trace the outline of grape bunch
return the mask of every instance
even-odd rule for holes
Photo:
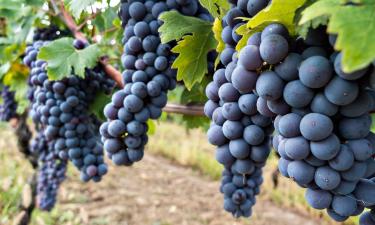
[[[171,0],[165,1],[143,0],[134,0],[132,1],[123,1],[119,15],[125,29],[123,38],[124,50],[121,60],[125,70],[122,75],[123,77],[124,88],[115,93],[112,97],[112,101],[104,108],[104,114],[109,121],[102,124],[100,131],[106,152],[115,165],[122,165],[129,166],[143,158],[145,145],[148,141],[147,131],[148,131],[147,121],[150,119],[158,119],[162,113],[162,109],[167,103],[167,94],[168,90],[173,90],[176,86],[176,71],[171,68],[175,55],[171,54],[172,43],[165,44],[161,43],[160,36],[158,30],[162,23],[158,18],[161,13],[172,10],[176,10],[185,15],[190,16],[196,16],[203,19],[212,20],[208,12],[201,7],[197,0]]]
[[[17,116],[17,103],[15,100],[15,92],[11,91],[10,90],[8,86],[3,86],[2,90],[1,91],[1,97],[3,102],[0,106],[0,120],[3,121],[8,121],[13,118],[16,118]]]
[[[41,60],[35,60],[40,48],[49,42],[37,41],[26,49],[25,64],[31,67],[31,73],[29,79],[29,84],[33,94],[31,98],[32,102],[31,112],[31,116],[35,123],[40,125],[41,131],[48,142],[52,145],[51,151],[57,151],[61,160],[65,160],[69,159],[81,172],[81,179],[86,182],[92,180],[96,182],[100,181],[102,176],[107,173],[107,168],[103,158],[103,148],[97,135],[99,129],[93,123],[92,116],[89,110],[89,104],[93,101],[95,96],[99,91],[103,91],[109,95],[114,85],[114,81],[107,77],[100,67],[92,69],[86,69],[85,78],[80,78],[73,74],[61,80],[55,81],[48,80],[46,69],[47,63]],[[75,40],[73,44],[77,49],[81,49],[87,46],[83,41]]]
[[[262,167],[264,166],[270,152],[270,136],[273,131],[272,118],[274,114],[267,112],[263,113],[264,101],[253,91],[259,76],[257,71],[262,69],[263,62],[259,54],[260,35],[256,35],[257,39],[250,39],[255,44],[246,46],[239,54],[235,51],[235,47],[240,38],[234,31],[243,23],[235,18],[244,16],[251,17],[268,5],[268,1],[231,1],[232,7],[224,18],[223,25],[222,38],[227,45],[221,56],[221,62],[225,67],[216,71],[213,77],[213,81],[207,85],[206,90],[207,101],[204,108],[205,114],[213,121],[207,133],[209,142],[217,147],[215,159],[225,167],[223,172],[220,190],[224,195],[224,209],[236,217],[250,217],[252,213],[252,207],[256,202],[256,197],[260,192],[260,186],[263,182],[262,173]]]
[[[67,161],[59,158],[58,152],[54,148],[53,142],[47,141],[42,132],[38,132],[36,136],[31,143],[31,152],[38,155],[39,166],[38,167],[37,190],[37,202],[40,209],[46,211],[50,211],[54,206],[56,202],[57,197],[58,189],[60,185],[66,178],[65,173],[66,173]]]
[[[370,111],[374,109],[374,92],[368,89],[368,79],[373,68],[368,68],[349,74],[342,71],[341,66],[342,54],[334,51],[330,45],[324,29],[311,30],[304,41],[291,39],[283,26],[278,24],[270,24],[261,33],[255,34],[249,39],[248,44],[241,52],[239,56],[239,63],[243,62],[241,56],[246,55],[247,62],[243,67],[257,69],[259,65],[267,66],[272,65],[269,70],[260,73],[255,85],[255,92],[259,97],[256,103],[257,110],[264,116],[275,117],[274,124],[277,134],[273,139],[273,146],[281,158],[278,166],[282,175],[291,178],[299,185],[307,189],[305,196],[308,203],[315,209],[326,209],[330,217],[337,221],[344,221],[350,216],[359,215],[367,204],[371,204],[373,200],[364,194],[365,189],[361,187],[361,179],[372,178],[375,171],[374,150],[374,134],[370,132],[371,122]],[[232,75],[232,82],[235,86],[236,80],[234,71]],[[245,73],[241,72],[241,84],[246,83],[243,78]],[[255,43],[254,39],[260,40],[259,48]],[[239,103],[239,108],[245,104]],[[334,42],[333,36],[330,43]]]

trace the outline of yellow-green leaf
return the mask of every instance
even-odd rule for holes
[[[338,36],[335,46],[335,49],[342,52],[343,56],[342,60],[343,70],[349,73],[364,68],[375,60],[375,44],[374,40],[375,32],[375,21],[374,17],[375,13],[375,1],[371,0],[364,0],[357,4],[346,4],[341,1],[343,0],[320,0],[304,10],[302,14],[302,17],[299,23],[302,24],[307,23],[316,18],[323,16],[329,16],[328,31],[330,33],[337,34]]]
[[[212,28],[214,35],[215,38],[218,43],[217,48],[216,46],[216,51],[218,54],[218,55],[215,61],[215,68],[220,62],[220,55],[223,51],[225,48],[225,43],[222,38],[221,35],[223,29],[222,24],[220,19],[216,18],[214,22],[214,24]]]
[[[254,31],[246,31],[244,27],[240,28],[240,32],[246,34],[235,48],[238,50],[242,49],[245,45],[249,37],[254,33],[262,29],[271,23],[275,23],[275,22],[283,24],[289,31],[289,33],[293,35],[295,32],[295,27],[294,20],[297,10],[302,6],[303,6],[306,0],[273,0],[272,3],[248,21],[246,27],[251,30],[256,30]]]
[[[225,13],[225,12],[229,10],[230,6],[229,2],[226,0],[199,0],[200,4],[209,11],[212,16],[216,18],[222,18],[222,17]]]

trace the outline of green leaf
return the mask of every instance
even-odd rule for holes
[[[279,0],[273,0],[271,4],[257,14],[253,18],[245,20],[249,20],[246,26],[249,30],[250,29],[254,31],[246,31],[243,26],[241,33],[246,34],[235,48],[238,50],[242,49],[245,45],[244,44],[251,35],[257,31],[261,30],[268,25],[275,22],[283,24],[289,31],[290,34],[293,35],[295,34],[295,28],[294,19],[296,15],[296,11],[303,6],[306,0],[295,0],[291,1]]]
[[[74,74],[75,74],[83,78],[85,75],[85,68],[92,68],[96,65],[101,52],[96,44],[90,46],[82,50],[78,50],[73,47],[73,38],[62,38],[56,40],[41,48],[37,58],[47,61],[47,67],[48,77],[52,80],[59,80],[72,74],[72,67],[74,70]]]
[[[181,96],[180,97],[180,103],[184,104],[201,103],[205,103],[207,100],[207,98],[205,94],[205,89],[207,85],[211,80],[206,76],[205,76],[201,83],[198,83],[194,85],[190,91],[185,88],[182,92]]]
[[[375,60],[375,44],[374,40],[375,32],[375,22],[374,18],[375,12],[375,2],[372,0],[364,0],[357,4],[345,4],[340,0],[320,0],[303,11],[300,24],[305,24],[316,18],[323,16],[329,16],[328,33],[337,34],[338,36],[335,46],[335,49],[342,52],[343,56],[342,60],[343,70],[348,73],[367,67],[372,62]]]
[[[225,43],[222,38],[221,35],[223,29],[222,24],[220,19],[216,18],[213,25],[212,29],[214,33],[214,36],[218,44],[216,48],[216,53],[217,51],[218,55],[215,61],[215,67],[217,67],[219,65],[220,61],[220,55],[223,51],[225,48]]]
[[[199,0],[200,4],[209,11],[212,16],[216,18],[220,18],[220,20],[225,13],[227,11],[230,9],[230,5],[228,1],[226,0]]]
[[[70,10],[71,11],[73,16],[78,19],[83,11],[88,7],[92,5],[97,1],[95,0],[71,0],[68,5]]]
[[[96,94],[95,100],[91,103],[89,107],[89,111],[96,116],[99,120],[104,121],[106,121],[106,119],[104,115],[104,108],[107,104],[111,102],[111,96],[107,95],[103,92],[100,92]]]
[[[148,127],[148,131],[147,134],[150,135],[154,135],[156,131],[156,122],[153,120],[149,119],[147,122]]]
[[[184,16],[176,11],[170,11],[164,13],[160,15],[159,20],[163,21],[163,25],[159,29],[160,34],[162,43],[167,43],[174,40],[178,40],[182,39],[184,35],[188,34],[197,33],[203,33],[210,32],[212,28],[212,24],[211,23],[194,17]]]
[[[207,117],[201,116],[192,116],[184,115],[182,118],[183,122],[185,125],[187,129],[201,128],[208,129],[209,127],[210,121]]]
[[[207,53],[216,48],[217,43],[212,32],[207,32],[203,33],[195,33],[192,35],[188,35],[183,38],[172,50],[172,52],[180,54],[175,60],[171,68],[177,69],[177,80],[183,80],[186,87],[190,90],[195,83],[200,83],[204,77],[208,72]]]

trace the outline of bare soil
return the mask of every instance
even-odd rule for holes
[[[219,190],[219,182],[210,179],[189,168],[179,166],[164,158],[150,154],[146,154],[145,158],[139,163],[129,168],[111,167],[108,175],[98,184],[92,183],[83,185],[79,180],[70,178],[63,184],[58,205],[60,209],[73,212],[79,218],[80,224],[140,225],[238,225],[242,224],[261,225],[316,225],[323,224],[323,222],[287,208],[281,208],[269,201],[263,201],[259,200],[253,210],[253,216],[249,219],[235,219],[222,209],[222,196]]]

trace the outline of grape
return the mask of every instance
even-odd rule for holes
[[[282,95],[283,88],[284,86],[284,82],[278,77],[276,73],[268,71],[262,73],[256,83],[256,90],[259,96],[267,100],[275,100],[279,99]]]
[[[311,165],[315,167],[319,167],[327,164],[326,163],[324,160],[321,160],[317,158],[312,154],[311,154],[306,158],[305,157],[304,161]]]
[[[220,97],[219,99],[218,91],[219,89],[217,85],[213,82],[212,82],[208,84],[206,88],[206,92],[205,90],[206,95],[210,100],[215,101],[219,101]]]
[[[311,113],[306,115],[302,118],[300,125],[300,130],[302,135],[307,139],[313,141],[318,141],[322,140],[326,138],[332,133],[333,129],[333,124],[330,118],[322,114],[315,113]]]
[[[287,83],[284,89],[283,95],[284,99],[291,107],[300,108],[307,106],[310,103],[314,96],[314,94],[312,90],[303,85],[301,81],[297,80]]]
[[[340,108],[340,112],[343,116],[348,117],[358,117],[363,115],[371,109],[372,99],[371,101],[371,96],[366,92],[361,92],[355,101],[349,104],[350,105],[343,106]]]
[[[142,19],[146,16],[146,12],[147,10],[143,3],[138,2],[134,2],[130,5],[129,10],[129,15],[133,18],[138,21]]]
[[[223,108],[219,107],[217,108],[216,108],[212,115],[212,121],[217,125],[222,126],[226,120],[223,115],[222,113],[222,109]]]
[[[237,139],[235,140],[231,140],[229,144],[230,153],[236,158],[240,159],[244,159],[250,155],[250,146],[244,141],[246,140],[241,139]]]
[[[313,155],[317,158],[321,160],[330,160],[332,159],[339,153],[340,149],[340,141],[337,136],[333,134],[334,135],[331,135],[327,138],[321,141],[312,141],[310,144],[311,151]]]
[[[348,145],[351,151],[353,152],[355,160],[360,161],[364,161],[370,158],[374,153],[374,148],[371,143],[371,142],[366,139],[358,139],[356,140],[352,140],[348,141]]]
[[[231,83],[224,83],[219,89],[219,96],[221,100],[228,102],[232,102],[237,101],[240,96],[239,92],[237,91]]]
[[[259,32],[257,32],[255,33],[249,37],[248,42],[247,40],[247,45],[254,45],[259,47],[261,42],[261,33]]]
[[[286,140],[285,147],[285,151],[288,156],[289,157],[294,160],[300,160],[304,159],[309,156],[310,152],[310,148],[309,143],[307,140],[302,137],[297,137],[293,138],[290,138]]]
[[[216,158],[218,162],[226,166],[232,165],[234,163],[235,159],[231,154],[229,149],[229,145],[227,144],[228,145],[224,145],[217,148],[216,153]]]
[[[334,62],[334,68],[336,73],[342,78],[346,80],[356,80],[364,76],[366,73],[368,69],[369,68],[366,68],[356,71],[352,73],[345,73],[342,69],[342,53],[339,53],[336,58]]]
[[[270,111],[274,113],[279,115],[283,115],[287,114],[290,110],[290,108],[288,104],[281,98],[280,99],[271,101],[267,101],[267,106]]]
[[[351,181],[357,181],[361,178],[366,174],[367,166],[366,162],[358,162],[356,161],[350,169],[345,171],[341,172],[341,175],[344,180]]]
[[[328,100],[334,104],[341,106],[349,105],[351,103],[357,98],[359,92],[359,88],[357,83],[354,83],[343,79],[337,76],[335,76],[324,89],[324,93]]]
[[[276,34],[272,34],[265,36],[262,40],[259,49],[260,54],[263,60],[270,64],[275,64],[280,62],[287,56],[288,52],[288,43],[286,39],[280,35]]]
[[[260,47],[259,47],[255,45],[249,45],[245,47],[240,51],[239,56],[238,64],[242,66],[247,70],[252,71],[250,70],[255,70],[261,67],[262,65],[262,59],[260,53]]]
[[[318,167],[316,170],[314,179],[316,184],[322,189],[325,190],[332,190],[339,186],[341,180],[340,175],[337,171],[334,170],[327,166],[322,166],[324,167]]]
[[[355,190],[357,183],[358,182],[356,182],[341,180],[341,182],[339,186],[333,190],[333,192],[342,195],[347,195],[351,193]]]
[[[222,127],[218,126],[211,126],[207,133],[208,140],[211,144],[219,146],[225,144],[227,140],[223,133]]]
[[[244,94],[246,95],[241,95],[241,96],[238,101],[239,107],[242,112],[243,113],[247,115],[253,115],[257,113],[256,105],[258,97],[256,95],[252,94]]]
[[[375,203],[375,195],[374,191],[375,183],[369,180],[363,179],[361,179],[357,185],[356,189],[354,192],[354,196],[360,201],[366,204],[367,205],[374,205]]]
[[[250,157],[253,161],[257,162],[262,163],[266,161],[271,150],[267,144],[262,145],[252,146],[251,152],[250,153]]]
[[[288,166],[291,161],[288,160],[283,158],[280,158],[280,159],[278,163],[278,168],[281,174],[286,177],[289,177],[287,170]]]
[[[255,73],[250,71],[247,71],[244,67],[240,66],[237,66],[234,70],[232,74],[231,80],[234,87],[241,93],[248,93],[252,91],[255,87],[258,77],[259,76]]]
[[[267,117],[271,118],[275,116],[276,116],[268,107],[267,102],[268,101],[263,98],[258,98],[257,103],[257,109],[260,114]]]
[[[223,130],[224,136],[231,140],[233,140],[239,138],[243,135],[243,131],[244,127],[243,126],[240,122],[234,121],[225,121],[222,128]]]
[[[265,135],[263,129],[256,125],[250,125],[245,128],[244,131],[243,137],[246,142],[250,145],[258,145],[262,143],[265,137]]]
[[[347,170],[353,165],[354,161],[354,156],[352,152],[348,146],[342,144],[340,148],[340,150],[338,154],[331,160],[329,162],[330,167],[338,171],[343,171]]]
[[[289,35],[289,33],[287,29],[281,24],[277,23],[273,23],[267,26],[266,26],[262,32],[261,39],[263,40],[268,36],[273,34],[277,34],[282,36],[286,39],[288,39]]]
[[[322,190],[318,190],[310,189],[308,188],[305,193],[305,198],[309,205],[314,208],[319,210],[329,208],[333,199],[331,194],[327,191]]]
[[[328,83],[332,76],[332,69],[330,64],[328,60],[325,58],[321,56],[313,56],[308,58],[302,62],[299,68],[299,77],[301,82],[306,86],[310,88],[319,88],[323,87]]]
[[[338,128],[340,134],[343,138],[350,139],[359,139],[364,138],[369,134],[371,125],[371,119],[368,114],[362,116],[354,118],[343,118],[339,121]]]
[[[333,197],[332,204],[332,208],[335,212],[341,216],[350,216],[355,212],[357,208],[357,204],[355,199],[353,197],[349,196],[341,196],[337,195]]]
[[[295,53],[289,53],[287,57],[284,60],[284,61],[275,67],[275,71],[282,79],[286,81],[290,81],[294,80],[298,78],[298,68],[300,65],[302,61],[302,59],[300,55]]]
[[[265,1],[249,0],[247,4],[247,12],[248,12],[250,16],[254,16],[260,11],[268,5],[268,3],[269,2]]]
[[[16,118],[17,116],[17,107],[18,107],[17,103],[15,99],[15,92],[9,90],[11,89],[7,86],[4,86],[2,90],[1,91],[1,96],[3,100],[3,102],[0,106],[0,120],[3,121],[8,121],[13,118]]]
[[[337,222],[342,222],[348,219],[348,217],[344,216],[342,216],[338,215],[335,211],[331,209],[327,209],[327,212],[330,217]]]
[[[290,178],[301,184],[307,184],[314,180],[314,175],[315,171],[314,167],[313,167],[306,163],[302,161],[293,161],[289,163],[287,171]]]
[[[317,113],[323,114],[327,116],[331,116],[335,115],[338,111],[338,106],[337,106],[329,101],[328,100],[323,93],[319,93],[317,94],[316,94],[311,103],[310,106],[312,112]]]
[[[278,129],[281,135],[288,138],[300,136],[300,128],[299,130],[301,119],[302,119],[299,115],[292,113],[280,117],[282,118],[279,120]]]
[[[255,168],[251,160],[243,160],[239,159],[235,161],[232,168],[234,170],[238,173],[241,174],[251,174],[255,169]]]

